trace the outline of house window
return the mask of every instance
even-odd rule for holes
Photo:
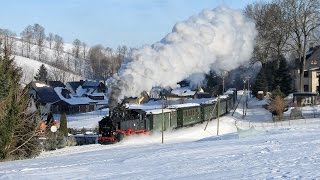
[[[309,72],[308,71],[304,71],[304,77],[308,77],[309,76]]]
[[[313,65],[317,65],[317,60],[312,60],[311,63]]]
[[[308,92],[309,90],[309,89],[308,85],[304,85],[304,92]]]

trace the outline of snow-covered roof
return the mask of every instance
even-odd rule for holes
[[[162,109],[154,109],[150,110],[146,110],[146,113],[149,114],[162,114]],[[173,109],[163,109],[163,111],[164,113],[176,111]]]
[[[54,92],[56,92],[60,99],[71,105],[85,104],[96,103],[98,102],[95,100],[93,100],[87,97],[75,97],[71,95],[71,98],[65,98],[61,93],[63,88],[61,87],[57,87],[53,89],[56,91]]]
[[[226,91],[224,94],[227,95],[231,95],[235,92],[231,90]]]
[[[82,95],[87,93],[87,89],[83,89],[81,85],[79,86],[78,87],[75,92],[77,96],[82,96]]]
[[[148,104],[126,104],[126,107],[129,109],[141,109],[146,111],[149,110],[157,109],[161,109],[162,105],[161,107],[161,104],[152,104],[154,105]]]
[[[200,106],[200,104],[196,103],[186,103],[184,104],[177,104],[168,106],[168,108],[178,108],[191,107]]]
[[[191,104],[198,106],[201,104],[208,103],[212,103],[212,101],[216,101],[216,98],[202,98],[200,99],[191,99],[185,100],[183,105],[182,105],[180,100],[172,101],[170,101],[169,103],[171,106],[175,106],[177,105],[182,107],[185,106],[189,106]],[[142,104],[134,104],[136,103],[126,104],[128,109],[139,109],[146,110],[157,109],[161,109],[162,106],[161,101],[149,101],[148,103]],[[185,105],[188,104],[190,104],[189,105]]]
[[[177,88],[172,90],[171,93],[172,94],[179,96],[191,96],[195,95],[196,91],[192,91],[189,87],[183,87],[181,88]]]
[[[48,85],[44,83],[37,82],[35,83],[36,87],[50,87]]]

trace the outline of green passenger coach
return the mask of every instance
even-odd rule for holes
[[[185,103],[187,104],[183,104],[173,105],[168,108],[173,109],[175,109],[177,113],[177,126],[178,128],[181,127],[195,124],[201,122],[201,112],[200,105],[195,103]]]
[[[177,127],[177,112],[173,109],[164,109],[162,115],[162,110],[160,109],[155,109],[153,110],[148,110],[146,111],[149,125],[149,130],[157,131],[161,131],[162,130],[162,126],[163,118],[164,116],[164,130],[166,130],[170,128],[172,128],[172,129]]]
[[[214,119],[217,117],[218,108],[216,107],[214,106],[216,106],[216,102],[212,102],[210,103],[205,103],[201,104],[201,119],[204,121],[206,121]]]

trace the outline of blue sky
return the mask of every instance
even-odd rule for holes
[[[52,32],[63,37],[66,42],[72,42],[76,37],[90,45],[100,44],[114,48],[120,45],[126,45],[130,47],[139,47],[145,44],[152,44],[162,39],[165,35],[169,33],[176,22],[184,20],[204,9],[212,9],[220,5],[223,5],[238,9],[244,7],[248,4],[256,0],[0,0],[2,16],[0,22],[0,28],[4,28],[12,30],[18,34],[29,24],[39,23],[46,29],[46,33]]]

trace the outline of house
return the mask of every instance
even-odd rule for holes
[[[182,100],[193,99],[196,93],[196,91],[193,91],[189,88],[191,87],[179,87],[181,88],[176,88],[171,91],[171,93],[166,95],[167,100],[173,100],[171,101]]]
[[[319,83],[320,63],[320,46],[318,46],[310,48],[306,55],[306,62],[304,70],[304,75],[302,80],[303,86],[303,91],[306,92],[310,92],[319,93]],[[298,90],[299,88],[300,80],[299,69],[297,72],[296,70],[294,74],[295,76],[295,89]]]
[[[104,83],[96,81],[83,81],[85,82],[81,85],[83,89],[87,89],[89,93],[90,91],[91,95],[93,93],[105,93],[106,91],[106,87]]]
[[[51,109],[52,112],[57,113],[66,112],[67,114],[71,114],[87,112],[93,111],[97,109],[97,104],[98,102],[91,99],[87,97],[74,97],[67,89],[60,87],[55,87],[54,90],[61,100],[61,101],[54,103]]]
[[[108,105],[108,101],[106,95],[106,87],[104,84],[104,83],[96,81],[83,81],[82,85],[81,85],[75,90],[76,94],[73,96],[83,97],[87,97],[97,102],[97,109],[105,107]]]
[[[44,81],[33,81],[28,85],[30,90],[30,95],[35,102],[36,106],[40,111],[43,114],[49,111],[50,111],[52,105],[60,101],[62,101],[61,100],[54,90],[54,88],[50,86]]]
[[[105,107],[107,104],[106,96],[102,93],[93,93],[98,88],[91,88],[87,94],[83,94],[80,96],[77,94],[72,94],[71,90],[67,89],[63,83],[59,81],[33,81],[28,85],[30,89],[30,95],[34,101],[37,107],[43,115],[44,114],[50,111],[56,114],[60,114],[65,111],[68,114],[72,114],[84,112],[90,112],[102,107]],[[81,84],[76,90],[82,89]],[[84,93],[88,91],[88,89],[83,89]],[[85,82],[81,82],[82,84]]]
[[[78,98],[85,97],[95,101],[93,102],[96,102],[96,107],[94,108],[98,109],[103,108],[108,106],[108,101],[105,93],[107,89],[104,83],[97,81],[85,81],[81,80],[79,81],[67,82],[66,85],[66,89],[68,89],[73,97]]]

